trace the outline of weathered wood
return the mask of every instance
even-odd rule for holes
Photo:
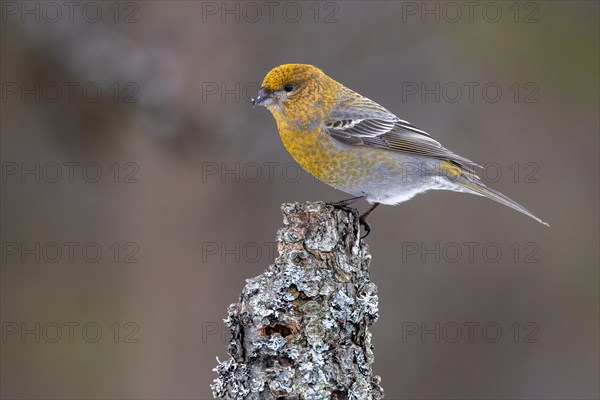
[[[373,354],[369,326],[376,322],[378,315],[377,287],[370,281],[369,272],[370,256],[367,245],[359,239],[359,228],[353,215],[321,202],[309,203],[291,203],[282,205],[284,225],[277,233],[279,255],[263,274],[248,280],[238,302],[229,307],[226,322],[232,334],[229,349],[230,358],[215,367],[218,377],[211,386],[215,398],[226,399],[383,399],[383,391],[379,384],[380,378],[372,373]]]

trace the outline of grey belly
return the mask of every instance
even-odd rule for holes
[[[392,205],[406,201],[418,194],[430,190],[442,190],[465,191],[462,187],[456,184],[456,178],[449,177],[442,168],[442,160],[418,156],[398,153],[396,162],[392,165],[386,164],[379,164],[359,173],[364,177],[358,182],[350,182],[343,185],[339,189],[356,196],[366,196],[368,201]]]

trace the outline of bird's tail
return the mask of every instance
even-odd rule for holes
[[[478,180],[466,179],[456,183],[475,194],[483,196],[518,211],[547,226],[549,226],[549,224],[543,221],[527,209],[503,194],[488,187]]]

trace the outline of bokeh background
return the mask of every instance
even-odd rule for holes
[[[599,396],[599,7],[598,1],[478,2],[470,8],[462,3],[371,1],[295,2],[196,2],[190,1],[82,2],[70,9],[61,2],[1,2],[1,155],[2,159],[1,396],[6,399],[208,399],[217,359],[225,360],[228,334],[221,323],[229,304],[236,301],[246,279],[258,275],[274,258],[272,243],[281,221],[280,203],[309,200],[332,201],[347,197],[301,172],[281,144],[271,115],[264,109],[253,109],[249,103],[264,75],[275,65],[291,62],[314,63],[331,76],[429,132],[451,150],[487,165],[484,179],[549,222],[550,228],[485,199],[448,192],[432,192],[396,207],[382,207],[369,218],[374,229],[368,240],[373,257],[372,278],[379,288],[380,320],[373,327],[376,371],[389,399],[593,399]]]

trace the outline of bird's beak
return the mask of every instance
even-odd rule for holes
[[[260,105],[266,106],[273,103],[273,101],[272,92],[268,89],[264,87],[262,87],[258,90],[257,97],[253,99],[252,100],[253,107],[257,107],[255,106]]]

